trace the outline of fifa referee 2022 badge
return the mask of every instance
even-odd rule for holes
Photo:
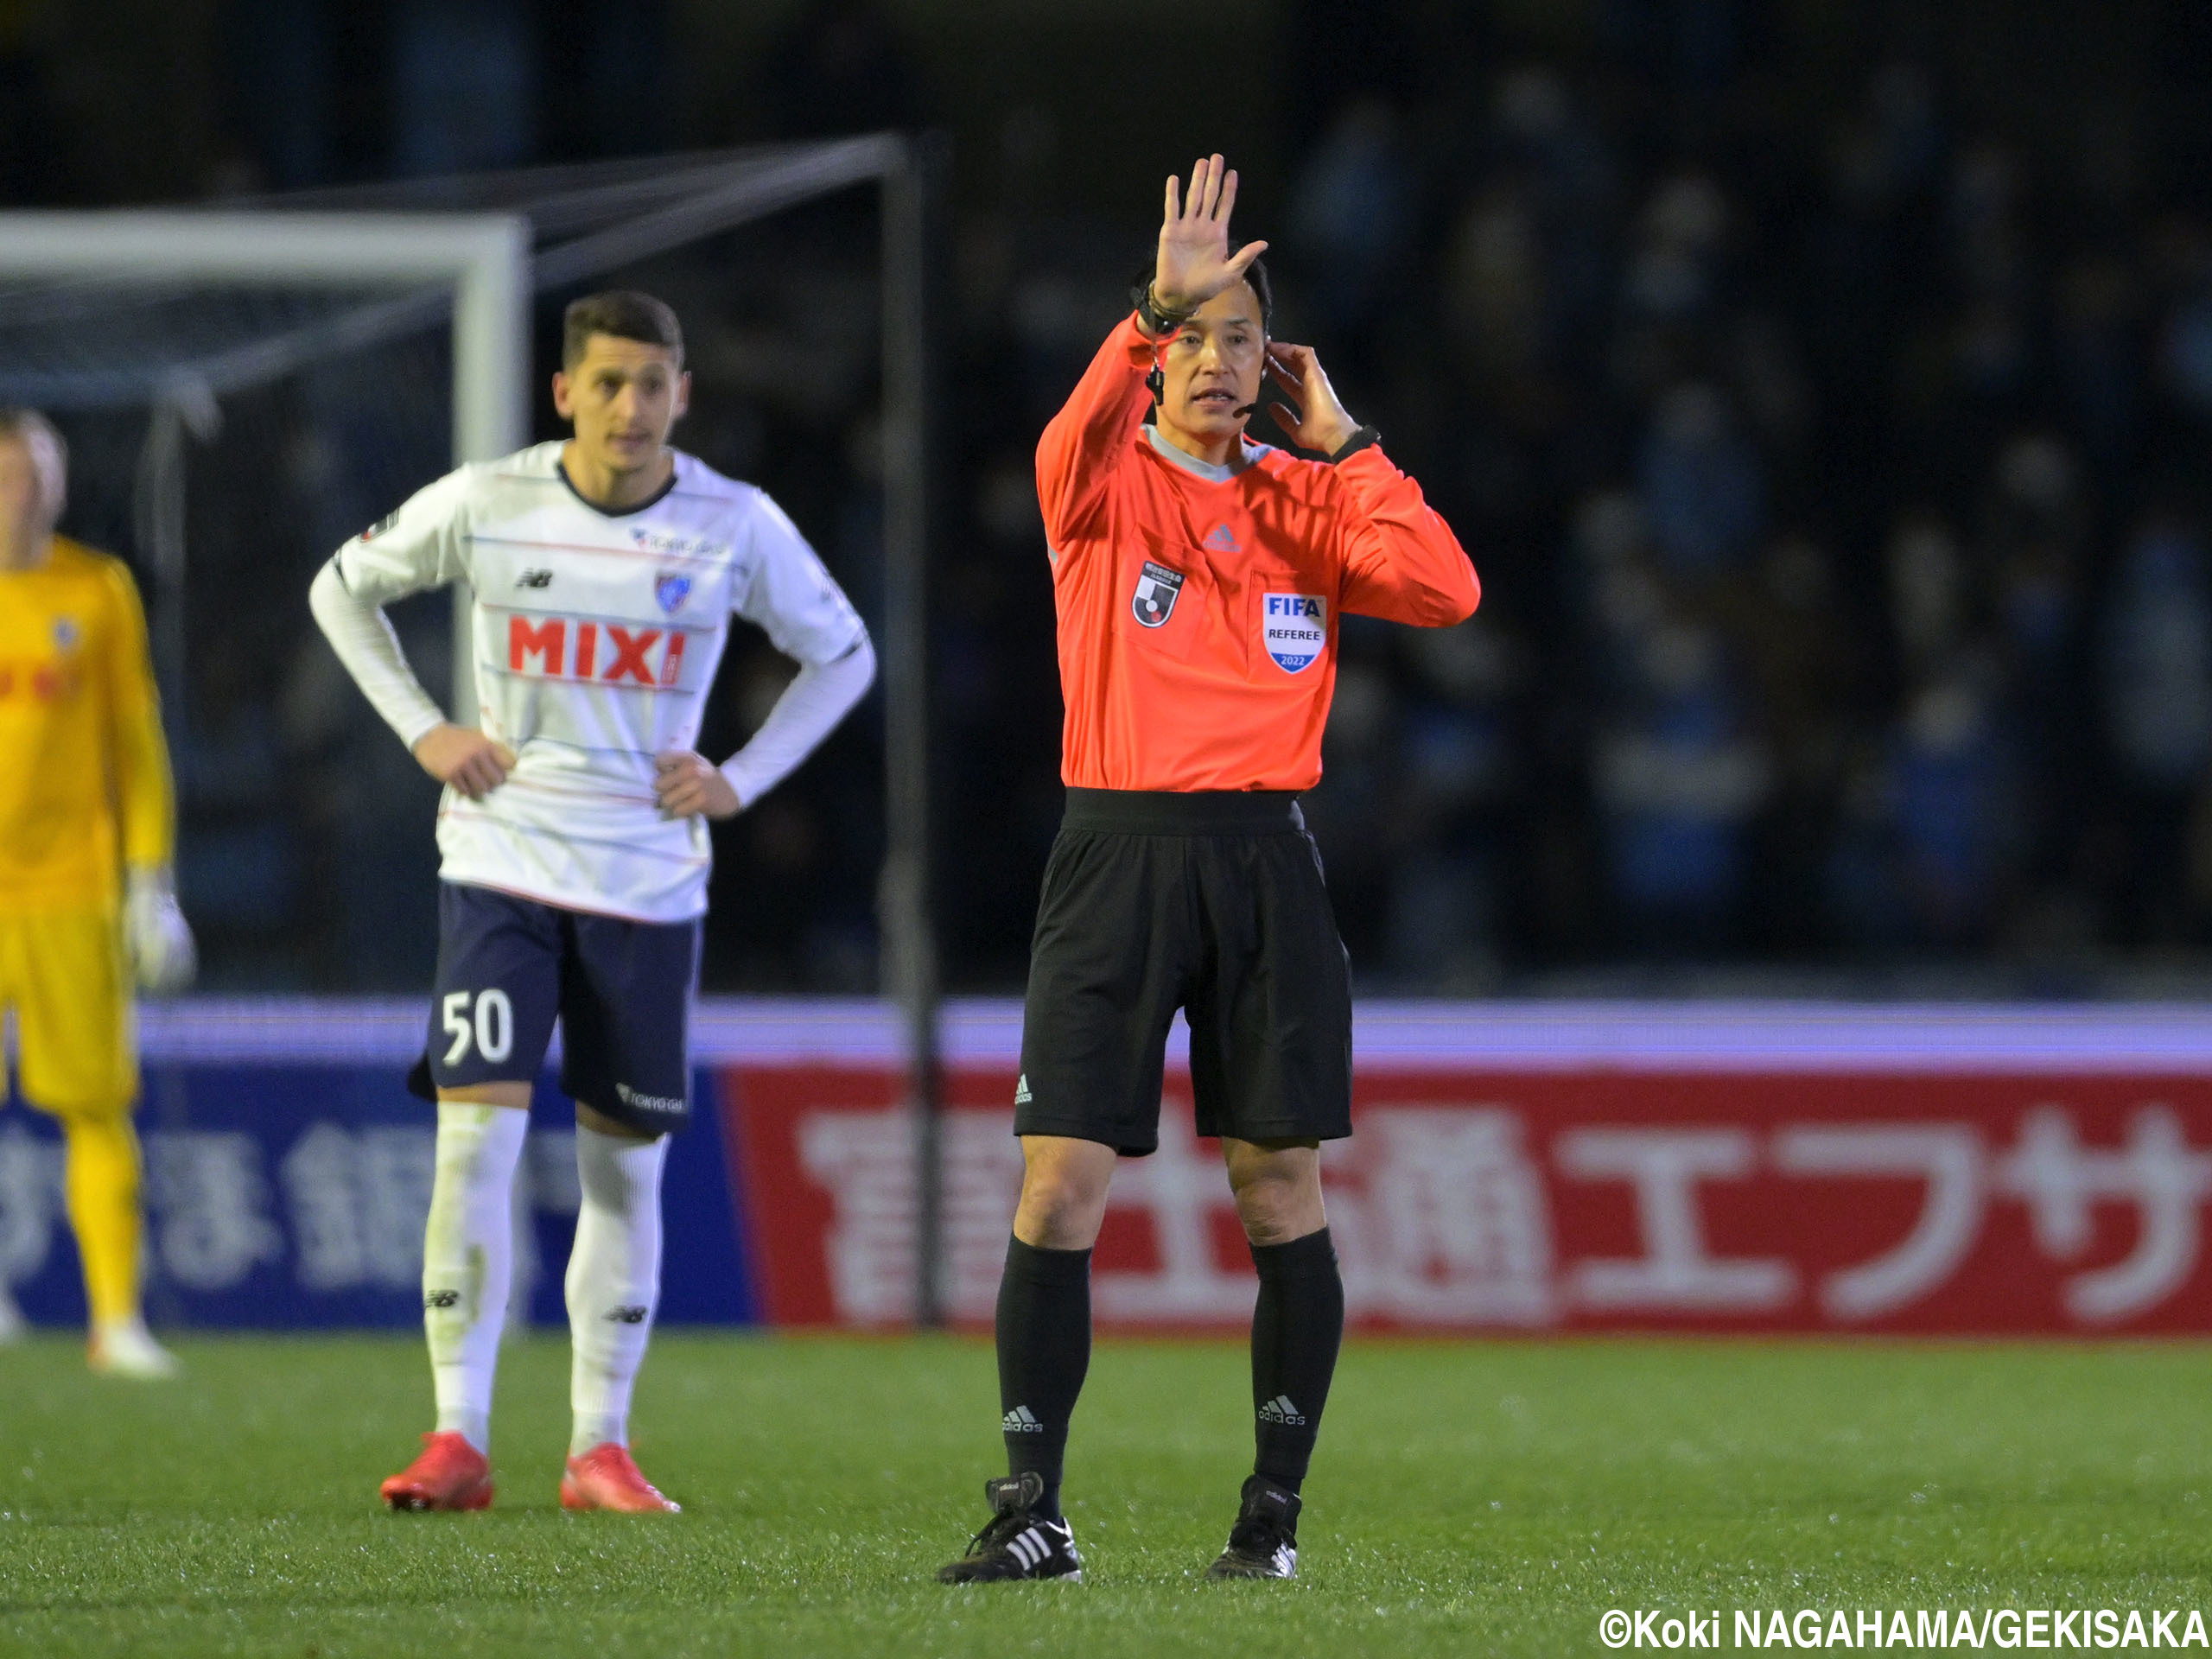
[[[1033,946],[1014,1119],[1026,1166],[995,1314],[1007,1476],[985,1483],[991,1518],[939,1578],[950,1583],[1081,1576],[1083,1562],[1059,1501],[1064,1448],[1090,1351],[1090,1265],[1116,1160],[1156,1147],[1166,1039],[1177,1010],[1187,1016],[1197,1132],[1217,1138],[1260,1281],[1251,1346],[1256,1460],[1211,1579],[1287,1578],[1295,1573],[1300,1495],[1340,1344],[1344,1298],[1323,1207],[1319,1143],[1351,1134],[1351,1001],[1347,961],[1297,796],[1318,781],[1343,613],[1431,627],[1458,625],[1476,609],[1479,584],[1459,542],[1369,429],[1348,415],[1311,347],[1272,340],[1265,243],[1228,239],[1238,179],[1217,154],[1193,164],[1187,190],[1168,179],[1154,270],[1039,442],[1036,472],[1055,589],[1068,804],[1046,870]],[[1246,427],[1262,405],[1296,452],[1253,441]]]

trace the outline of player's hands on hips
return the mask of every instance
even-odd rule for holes
[[[1286,409],[1280,402],[1269,404],[1273,416],[1295,446],[1331,455],[1358,433],[1358,425],[1345,410],[1312,348],[1307,346],[1269,341],[1263,372],[1293,400],[1296,409]]]
[[[657,755],[655,787],[664,815],[671,817],[702,816],[713,820],[734,817],[743,806],[735,789],[723,772],[694,752],[675,751]]]
[[[162,995],[182,990],[192,982],[197,969],[194,938],[176,900],[169,872],[165,868],[133,868],[128,874],[125,911],[125,938],[137,982],[147,990]]]
[[[448,784],[473,799],[480,799],[500,785],[516,764],[516,756],[506,747],[475,730],[450,723],[441,723],[416,741],[412,752],[425,771],[442,784]]]
[[[1177,313],[1193,310],[1243,278],[1246,268],[1267,249],[1266,242],[1255,242],[1230,257],[1228,251],[1228,226],[1237,189],[1237,176],[1217,154],[1194,162],[1187,198],[1179,194],[1179,180],[1172,175],[1166,184],[1165,209],[1152,288],[1154,304]]]

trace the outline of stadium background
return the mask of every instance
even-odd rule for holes
[[[41,1330],[0,1350],[0,1653],[480,1653],[1586,1654],[1602,1608],[2212,1607],[2201,1507],[2212,1472],[2203,1388],[2212,1173],[2212,551],[2202,460],[2212,410],[2212,13],[2185,0],[0,0],[0,208],[205,204],[895,128],[950,135],[933,623],[945,1072],[947,1338],[906,1337],[913,1235],[898,1017],[876,992],[884,796],[880,696],[772,801],[721,831],[696,1087],[710,1110],[670,1163],[668,1318],[640,1384],[639,1452],[688,1512],[652,1536],[561,1518],[552,1496],[568,1395],[556,1274],[574,1198],[563,1103],[543,1089],[527,1176],[533,1338],[502,1357],[499,1507],[462,1530],[373,1513],[370,1486],[423,1425],[417,1277],[429,1124],[398,1089],[433,952],[431,788],[334,670],[303,605],[315,563],[452,455],[440,351],[419,342],[226,401],[224,440],[181,439],[194,577],[168,721],[181,791],[183,893],[207,953],[200,993],[146,1012],[149,1307],[188,1371],[161,1389],[86,1379],[55,1141],[34,1113],[0,1112],[0,1268]],[[1014,988],[1056,802],[1057,700],[1028,449],[1143,263],[1161,176],[1217,147],[1243,169],[1240,230],[1272,238],[1285,315],[1464,533],[1489,587],[1474,622],[1435,636],[1351,627],[1316,818],[1359,981],[1361,1133],[1326,1171],[1354,1320],[1312,1484],[1300,1581],[1264,1601],[1198,1592],[1249,1445],[1241,1339],[1252,1292],[1243,1250],[1172,1071],[1162,1154],[1122,1171],[1098,1262],[1099,1344],[1070,1470],[1091,1580],[1076,1597],[950,1599],[919,1580],[966,1534],[974,1480],[999,1457],[984,1317],[1005,1231]],[[681,307],[700,387],[681,442],[783,499],[873,620],[881,616],[877,217],[859,194],[784,213],[635,273]],[[130,508],[145,411],[67,417],[80,481],[67,525],[149,569]],[[734,652],[714,744],[734,745],[778,683],[766,652]],[[446,617],[433,603],[401,621],[435,681]],[[762,1319],[855,1331],[787,1337],[674,1326]],[[1603,1340],[1398,1341],[1410,1330]],[[563,293],[537,314],[542,379]]]
[[[1284,336],[1308,339],[1474,551],[1488,594],[1473,621],[1433,633],[1347,621],[1325,783],[1309,798],[1361,993],[1364,1146],[1334,1173],[1358,1317],[1375,1327],[2151,1331],[2203,1325],[2208,1034],[2188,1013],[2212,962],[2212,521],[2202,460],[2212,410],[2212,125],[2192,86],[2212,31],[2186,6],[1892,8],[1689,0],[1363,8],[1240,0],[1206,13],[1233,76],[1176,73],[1174,10],[847,0],[732,10],[664,0],[609,10],[549,0],[67,6],[0,6],[0,205],[241,203],[370,185],[424,206],[441,177],[895,129],[948,134],[931,638],[940,947],[953,1008],[944,1209],[949,1309],[980,1320],[1003,1221],[1011,1005],[1058,797],[1049,585],[1030,480],[1030,448],[1144,261],[1159,176],[1218,145],[1249,180],[1238,228],[1274,241]],[[190,587],[157,621],[181,799],[180,887],[206,958],[199,999],[149,1022],[153,1305],[202,1325],[407,1323],[429,1129],[392,1087],[434,950],[432,790],[343,678],[305,614],[306,581],[329,548],[448,465],[453,438],[433,344],[226,398],[222,442],[182,442]],[[718,834],[704,987],[713,1002],[701,1080],[716,1122],[686,1154],[671,1215],[720,1265],[671,1297],[671,1319],[896,1324],[912,1218],[876,917],[885,819],[881,690],[798,779]],[[882,633],[884,512],[875,212],[848,191],[630,269],[686,315],[698,391],[681,442],[784,500]],[[1128,1173],[1102,1262],[1146,1281],[1101,1307],[1119,1324],[1216,1329],[1242,1320],[1243,1256],[1219,1192],[1191,1209],[1166,1162]],[[20,1113],[0,1123],[0,1265],[36,1319],[68,1318],[75,1296],[51,1138]],[[63,412],[78,454],[69,529],[147,563],[132,493],[147,416]],[[703,747],[734,748],[788,671],[757,638],[735,644]],[[435,686],[446,656],[443,608],[417,601],[402,624]],[[563,1249],[560,1145],[545,1144],[540,1251]],[[537,301],[537,381],[557,350],[558,289]]]
[[[1684,0],[1349,8],[1243,0],[1209,9],[1207,29],[1242,67],[1229,85],[1185,86],[1154,54],[1173,7],[957,3],[320,3],[10,4],[0,12],[0,200],[14,205],[144,204],[923,124],[953,134],[950,327],[942,397],[938,650],[946,975],[955,990],[1018,986],[1031,903],[1057,809],[1047,587],[1027,480],[1029,446],[1141,263],[1156,176],[1219,144],[1249,180],[1242,227],[1274,239],[1287,335],[1308,338],[1474,549],[1490,591],[1478,620],[1445,636],[1352,628],[1315,818],[1363,988],[1399,994],[1713,988],[2122,995],[2201,985],[2212,891],[2212,613],[2200,460],[2212,409],[2212,127],[2192,83],[2208,48],[2201,10],[2177,3],[1914,7]],[[300,594],[317,550],[383,512],[392,478],[435,472],[448,443],[437,413],[422,429],[343,435],[393,458],[366,481],[297,456],[275,477],[194,479],[195,493],[256,492],[291,535],[199,538],[192,696],[169,716],[183,795],[183,881],[214,991],[408,989],[432,939],[426,795],[356,700],[334,694]],[[866,607],[874,588],[872,224],[849,201],[794,215],[753,264],[662,273],[693,318],[701,406],[684,442],[784,499]],[[779,798],[724,833],[706,980],[711,992],[871,989],[880,769],[863,721]],[[743,656],[730,667],[731,741],[774,683]],[[131,552],[125,525],[80,527]]]

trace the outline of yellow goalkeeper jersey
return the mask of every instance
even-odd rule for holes
[[[151,670],[143,615],[130,574],[119,560],[57,537],[43,565],[27,571],[0,570],[0,911],[85,909],[118,903],[124,866],[167,865],[173,855],[175,803]]]

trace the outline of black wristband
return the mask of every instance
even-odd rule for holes
[[[1131,295],[1140,326],[1149,336],[1158,340],[1173,334],[1195,313],[1192,311],[1171,312],[1160,307],[1154,299],[1151,283],[1147,281],[1141,286],[1131,289]]]
[[[1382,438],[1378,429],[1371,426],[1360,426],[1345,443],[1330,454],[1326,458],[1332,465],[1362,450],[1377,445]]]

